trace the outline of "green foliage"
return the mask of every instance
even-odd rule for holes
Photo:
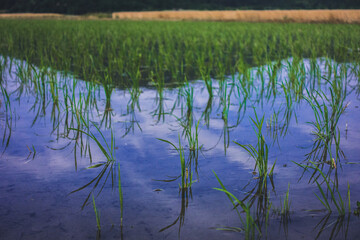
[[[169,144],[179,153],[181,169],[181,184],[179,184],[179,187],[182,189],[186,189],[191,187],[194,182],[196,182],[196,180],[193,180],[192,177],[193,177],[193,173],[191,171],[190,174],[186,162],[184,150],[181,144],[180,134],[179,137],[179,147],[177,147],[171,142],[170,141],[158,138],[157,139],[161,141],[165,142]],[[189,150],[192,151],[197,151],[199,150],[195,149],[194,150],[190,148]]]
[[[118,169],[118,184],[119,198],[120,202],[121,218],[121,227],[123,224],[123,194],[121,182],[120,168],[120,164],[119,162]]]
[[[245,239],[247,240],[251,239],[255,239],[255,231],[256,229],[259,234],[261,234],[260,229],[253,217],[251,216],[250,209],[250,205],[246,204],[231,193],[227,190],[219,178],[214,171],[213,171],[218,181],[221,186],[221,188],[214,188],[214,189],[225,193],[236,210],[239,217],[242,223],[243,227],[243,228],[230,227],[220,228],[217,230],[225,230],[245,232]],[[241,217],[240,212],[237,208],[237,206],[240,206],[245,213],[245,220]]]
[[[276,60],[267,70],[271,79],[268,86],[268,95],[272,96],[277,85],[277,73],[281,65],[281,60],[290,57],[294,59],[313,58],[325,56],[340,61],[351,61],[360,57],[357,51],[348,51],[348,49],[358,49],[358,41],[360,34],[359,25],[287,24],[260,23],[184,22],[88,21],[23,20],[0,20],[0,55],[26,60],[29,64],[37,66],[41,69],[51,68],[70,73],[84,80],[103,83],[106,96],[109,98],[114,87],[126,88],[132,85],[135,89],[150,84],[157,87],[160,99],[164,86],[183,83],[187,80],[204,79],[210,98],[214,93],[212,79],[224,79],[225,75],[239,73],[241,87],[245,94],[250,94],[248,87],[253,83],[248,70],[254,65],[260,66]],[[301,73],[303,64],[294,60],[289,66],[293,69],[292,80]],[[303,85],[293,81],[294,95],[299,97]],[[226,107],[223,116],[226,117]]]
[[[289,215],[290,211],[290,207],[289,196],[290,182],[288,185],[288,189],[285,195],[282,206],[281,205],[281,209],[280,213],[284,216],[285,216]]]
[[[315,180],[315,181],[320,193],[320,197],[319,195],[315,194],[316,196],[322,204],[327,210],[327,211],[332,212],[332,208],[328,199],[327,192],[330,193],[330,197],[331,201],[336,208],[337,210],[339,215],[341,216],[345,215],[346,211],[346,203],[343,199],[336,183],[323,173],[321,169],[313,162],[309,162],[311,163],[310,167],[309,165],[303,165],[296,163],[294,163],[308,171],[309,168],[315,170],[321,175],[322,179],[326,186],[325,191],[321,184],[318,180]],[[347,193],[348,201],[348,208],[349,212],[351,211],[350,200],[350,187],[348,183],[348,189]]]
[[[261,177],[266,177],[268,174],[268,146],[265,141],[265,139],[262,133],[262,129],[264,121],[264,116],[260,119],[259,119],[255,110],[254,111],[255,115],[255,119],[251,118],[252,123],[253,122],[254,126],[254,130],[256,134],[257,138],[257,143],[256,147],[253,146],[249,144],[242,144],[235,142],[238,145],[247,151],[251,157],[255,160],[255,165],[254,170],[258,170],[260,178]],[[268,175],[272,175],[274,169],[275,163],[274,163]]]
[[[97,210],[95,202],[94,196],[92,196],[93,204],[93,206],[96,218],[97,226],[98,230],[101,230],[100,217],[100,212]]]

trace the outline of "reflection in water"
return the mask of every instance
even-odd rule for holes
[[[270,180],[271,185],[272,189],[276,196],[274,181],[272,176],[268,177],[256,177],[255,181],[255,185],[248,190],[246,189],[251,185],[250,181],[242,190],[246,196],[240,202],[247,202],[248,208],[253,208],[255,220],[260,229],[264,229],[264,223],[265,225],[265,232],[267,232],[267,227],[269,218],[269,214],[272,204],[270,201],[270,191],[268,188],[268,181]],[[240,206],[238,204],[236,207]]]
[[[230,185],[243,186],[241,199],[235,208],[246,224],[244,217],[251,217],[254,221],[231,230],[246,231],[250,238],[259,229],[262,238],[270,237],[276,231],[268,227],[277,224],[286,238],[292,239],[291,226],[297,221],[290,221],[291,214],[281,214],[280,225],[270,213],[275,200],[280,197],[276,195],[274,180],[278,177],[287,180],[294,178],[299,171],[291,168],[282,171],[278,166],[290,163],[280,158],[273,175],[268,173],[269,169],[265,167],[263,175],[255,176],[249,183],[245,173],[255,166],[246,159],[236,155],[236,163],[229,161],[233,146],[233,138],[251,145],[256,137],[249,126],[241,121],[251,115],[249,108],[255,108],[267,118],[267,132],[273,141],[274,150],[268,157],[273,162],[283,150],[291,160],[298,161],[304,154],[293,146],[289,146],[291,142],[303,141],[313,129],[315,137],[305,160],[315,162],[315,166],[333,178],[335,188],[341,186],[343,177],[341,160],[346,157],[340,146],[340,131],[344,130],[339,124],[342,115],[349,106],[345,101],[350,96],[357,94],[358,82],[352,86],[346,84],[351,75],[347,75],[343,65],[336,64],[331,61],[289,59],[254,68],[239,65],[239,74],[233,73],[231,79],[214,80],[208,77],[206,82],[186,82],[177,89],[165,89],[164,74],[150,74],[154,88],[139,88],[140,73],[128,73],[134,84],[133,88],[115,90],[113,83],[103,80],[101,85],[91,82],[84,82],[46,68],[39,68],[14,60],[13,64],[17,77],[10,82],[1,80],[1,121],[3,156],[9,151],[13,155],[20,139],[16,127],[26,118],[31,123],[21,128],[32,127],[34,132],[41,130],[36,137],[50,134],[50,138],[45,138],[38,145],[54,145],[47,148],[63,158],[59,168],[70,154],[74,154],[74,170],[85,168],[74,175],[93,175],[77,184],[81,186],[71,192],[89,191],[82,203],[82,210],[89,204],[89,199],[92,194],[97,197],[104,194],[106,186],[110,184],[113,190],[117,179],[116,160],[111,160],[116,147],[120,156],[126,156],[136,167],[136,175],[124,181],[140,178],[147,184],[152,178],[160,178],[158,172],[176,172],[180,175],[161,181],[172,182],[181,179],[179,190],[180,202],[180,212],[170,224],[159,230],[163,232],[178,225],[178,238],[190,224],[185,225],[185,214],[193,197],[192,189],[193,175],[206,180],[200,184],[204,189],[213,187],[212,179],[202,177],[213,169],[222,168],[229,173]],[[331,238],[348,237],[348,229],[351,224],[350,215],[334,219],[327,215],[316,226],[317,239],[329,233]],[[174,156],[165,154],[154,139],[163,138],[170,142],[177,142],[177,132],[181,132],[178,149],[181,153],[181,173],[178,164],[167,163],[162,165],[151,162]],[[28,144],[27,163],[33,159],[41,161],[44,157],[44,152]],[[297,123],[310,122],[312,129],[296,129]],[[199,161],[199,154],[203,152],[202,144],[215,147],[206,148],[208,155]],[[309,182],[319,180],[319,172],[314,170]],[[355,142],[353,133],[346,127],[345,131],[348,138]],[[112,140],[123,136],[117,148],[113,140],[107,141],[110,135]],[[89,127],[94,120],[94,127],[100,130],[92,132]],[[227,218],[226,213],[218,216],[220,222]],[[1,65],[1,75],[4,80],[5,68]],[[143,194],[145,187],[141,186],[137,194]],[[329,79],[321,79],[320,74],[326,74]],[[280,181],[276,181],[276,190],[279,191]],[[207,197],[199,194],[200,201]],[[211,203],[203,208],[212,209]],[[197,207],[202,208],[201,204],[194,202]],[[297,219],[296,211],[291,218]],[[114,138],[109,129],[114,129]],[[156,95],[155,101],[148,101]],[[298,183],[293,191],[300,188]],[[137,212],[129,206],[129,211]],[[299,209],[300,202],[294,205]],[[222,161],[210,161],[218,158]],[[37,161],[31,161],[36,167]],[[175,124],[177,131],[172,131]],[[194,208],[194,215],[199,209]],[[97,239],[101,237],[98,230]],[[210,216],[209,210],[204,211]],[[102,232],[103,238],[107,232]],[[120,225],[122,239],[122,225]],[[282,149],[283,144],[288,144]]]
[[[97,192],[96,197],[100,195],[110,177],[110,178],[112,185],[110,186],[114,187],[114,183],[116,180],[116,172],[114,166],[115,162],[111,161],[107,161],[107,162],[97,164],[89,168],[102,168],[98,174],[93,179],[83,186],[77,189],[72,191],[70,194],[83,190],[89,187],[91,187],[91,189],[88,195],[84,201],[81,207],[83,210],[85,206],[89,204],[89,200],[91,195],[94,193],[97,188],[99,188]]]
[[[103,89],[104,89],[106,100],[105,106],[102,119],[101,121],[101,125],[104,124],[105,124],[105,128],[111,128],[111,120],[113,108],[112,110],[111,105],[111,96],[115,87],[110,83],[107,76],[104,81],[101,81]]]
[[[349,214],[346,216],[338,216],[335,221],[332,217],[331,213],[329,213],[321,219],[317,225],[315,226],[314,231],[317,231],[316,239],[319,239],[325,231],[329,232],[329,236],[327,236],[327,239],[332,240],[332,239],[336,239],[339,237],[342,239],[348,239],[348,233],[351,214]]]
[[[341,116],[348,106],[348,104],[344,105],[347,94],[346,78],[344,84],[342,79],[335,75],[335,76],[332,82],[328,81],[331,96],[327,97],[325,93],[316,91],[313,93],[309,93],[309,97],[306,99],[311,106],[315,115],[315,121],[310,123],[314,130],[312,133],[315,138],[311,151],[306,156],[306,161],[311,162],[315,162],[320,169],[323,170],[325,164],[329,165],[327,175],[330,176],[333,169],[335,169],[335,181],[337,184],[337,167],[341,167],[341,159],[345,159],[345,154],[340,148],[340,131],[337,125]],[[320,175],[315,169],[309,181],[317,180]]]
[[[192,200],[192,188],[190,187],[186,187],[188,188],[179,188],[179,194],[181,197],[181,203],[179,216],[170,224],[167,226],[159,230],[159,232],[162,232],[168,229],[173,227],[177,224],[179,224],[178,233],[178,237],[180,240],[181,230],[181,229],[185,222],[185,214],[188,207],[189,201],[189,196]]]
[[[1,108],[3,104],[5,107],[5,114],[2,113],[0,116],[1,117],[0,121],[6,121],[2,124],[4,124],[3,138],[2,142],[2,146],[4,146],[4,150],[3,148],[2,154],[4,154],[4,153],[8,147],[10,142],[12,131],[12,127],[13,119],[11,103],[9,97],[9,95],[6,90],[2,83],[1,82],[0,88],[1,86],[1,92],[3,96],[3,102],[0,101],[0,108]]]
[[[209,96],[204,112],[202,113],[202,117],[204,120],[206,126],[209,130],[210,124],[210,118],[212,110],[212,105],[213,97],[211,96]]]

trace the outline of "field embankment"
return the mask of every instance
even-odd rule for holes
[[[235,10],[233,11],[159,11],[137,12],[116,12],[111,15],[113,19],[144,20],[192,20],[215,21],[233,21],[256,22],[288,22],[311,23],[360,23],[360,10]]]
[[[0,14],[0,18],[16,19],[20,19],[25,18],[32,19],[45,18],[43,19],[56,18],[64,18],[64,16],[63,14],[51,13],[3,13],[5,14]]]

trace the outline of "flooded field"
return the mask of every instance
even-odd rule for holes
[[[192,36],[182,32],[185,43],[191,39],[195,45],[181,50],[168,43],[167,37],[189,23],[158,23],[167,27],[153,46],[150,41],[128,52],[128,44],[132,46],[143,42],[136,37],[142,34],[126,31],[135,38],[118,46],[115,40],[99,35],[101,39],[112,45],[97,48],[93,44],[81,46],[80,42],[63,42],[74,52],[53,48],[51,38],[20,37],[22,27],[16,28],[21,21],[7,21],[0,27],[3,31],[0,62],[1,70],[0,119],[1,148],[0,167],[0,239],[261,239],[356,239],[359,235],[360,189],[359,166],[360,127],[359,96],[360,54],[356,40],[359,30],[357,26],[343,27],[349,35],[328,34],[329,42],[295,45],[303,35],[288,36],[281,30],[283,38],[274,33],[274,46],[259,46],[258,28],[265,25],[246,25],[250,39],[243,55],[234,42],[237,35],[231,35],[232,51],[224,51],[226,39],[213,39],[203,45],[195,40],[195,29]],[[322,31],[330,30],[329,25],[312,25]],[[277,51],[278,46],[286,46],[289,40],[295,46]],[[285,28],[305,28],[309,25],[284,25]],[[199,40],[212,34],[199,31]],[[33,34],[44,29],[45,25],[32,30]],[[230,27],[225,22],[214,27]],[[118,50],[128,54],[116,56]],[[341,54],[334,50],[334,46],[342,50]],[[305,30],[294,29],[295,34]],[[65,41],[67,32],[61,34]],[[206,23],[195,23],[200,27]],[[277,25],[266,25],[276,29]]]

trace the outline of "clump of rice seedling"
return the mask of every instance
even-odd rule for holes
[[[314,131],[312,133],[316,138],[312,151],[307,156],[309,160],[316,161],[326,162],[329,157],[330,160],[335,159],[335,163],[339,162],[342,152],[340,148],[340,132],[337,126],[340,117],[348,106],[348,104],[344,105],[344,102],[346,94],[346,86],[343,86],[340,79],[336,79],[332,82],[329,82],[330,86],[329,90],[331,95],[330,99],[322,92],[317,91],[311,92],[308,91],[308,97],[305,98],[313,110],[315,117],[315,121],[309,122],[313,127]],[[333,141],[335,144],[335,157],[333,154],[332,147]],[[330,105],[330,110],[327,105],[328,104]]]
[[[181,184],[179,184],[179,188],[182,189],[190,188],[194,182],[196,182],[197,181],[192,179],[193,175],[191,171],[189,174],[188,168],[186,166],[185,156],[183,147],[181,145],[180,134],[179,136],[179,147],[177,147],[172,143],[170,141],[158,138],[157,139],[159,140],[167,143],[174,147],[174,149],[178,152],[180,157],[181,171]]]
[[[250,207],[249,204],[245,204],[244,202],[240,200],[231,193],[228,191],[214,171],[213,171],[218,181],[221,186],[221,188],[214,188],[214,189],[225,193],[229,199],[235,209],[236,210],[241,222],[243,226],[242,228],[232,227],[216,228],[219,230],[236,231],[241,232],[245,232],[245,239],[255,239],[255,229],[261,236],[261,232],[259,226],[251,215],[250,211]],[[237,208],[237,206],[240,206],[241,208],[245,213],[245,221],[241,216],[240,212]]]
[[[290,212],[290,207],[289,196],[290,182],[288,185],[288,188],[284,198],[283,202],[281,206],[281,212],[280,210],[281,215],[286,216],[288,216]]]
[[[316,184],[320,193],[320,196],[316,194],[315,193],[316,196],[322,204],[327,210],[328,212],[332,212],[333,211],[328,199],[327,194],[326,196],[325,191],[330,193],[330,197],[331,201],[336,208],[338,212],[339,215],[341,216],[345,215],[346,211],[346,203],[343,199],[339,190],[337,184],[322,172],[322,170],[318,167],[316,163],[310,161],[310,165],[302,165],[295,162],[294,163],[303,168],[307,171],[309,168],[313,169],[317,172],[322,176],[322,179],[326,186],[325,190],[324,192],[324,189],[321,185],[318,180],[315,179]],[[350,200],[350,187],[348,183],[348,189],[347,193],[348,201],[348,208],[349,212],[351,211]]]
[[[255,119],[251,118],[252,121],[255,126],[254,129],[255,132],[257,137],[257,143],[256,147],[253,146],[249,144],[247,145],[236,142],[235,143],[247,151],[250,155],[255,161],[255,165],[254,170],[258,170],[260,176],[265,177],[268,173],[268,146],[265,141],[265,139],[262,133],[262,128],[264,121],[264,116],[260,119],[259,119],[255,110],[254,111],[255,115]],[[275,164],[275,162],[269,173],[269,175],[272,175]]]

